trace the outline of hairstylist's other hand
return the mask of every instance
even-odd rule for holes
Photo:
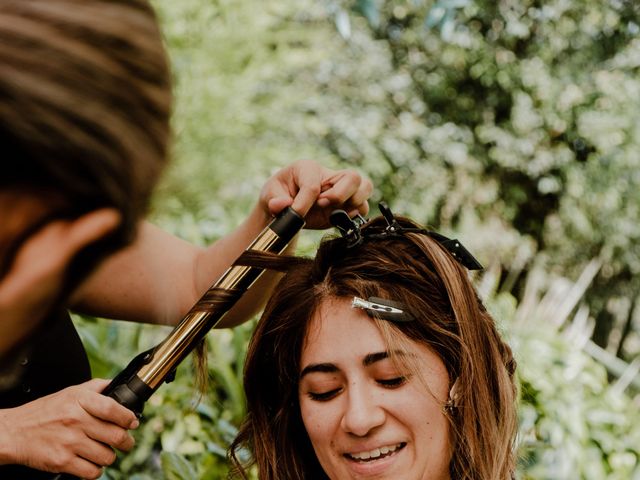
[[[271,215],[275,215],[285,208],[290,206],[306,218],[306,227],[312,229],[321,229],[330,227],[329,216],[332,211],[338,208],[344,209],[352,216],[358,213],[366,215],[369,209],[367,200],[371,194],[373,187],[371,181],[363,177],[354,170],[349,169],[339,170],[333,170],[322,166],[312,160],[300,160],[276,172],[265,184],[260,195],[260,202]]]
[[[0,279],[0,357],[28,335],[39,323],[52,306],[60,290],[69,261],[82,248],[113,230],[120,221],[120,215],[113,209],[104,208],[86,214],[74,220],[59,220],[51,222],[26,240],[18,250],[12,264],[5,276]]]
[[[88,479],[95,479],[101,476],[103,467],[114,462],[116,455],[112,447],[122,451],[130,451],[134,445],[134,439],[126,430],[138,427],[138,421],[133,413],[110,398],[99,393],[108,385],[109,380],[95,379],[88,382],[67,388],[61,391],[15,408],[0,410],[0,464],[19,464],[46,471],[58,473],[64,472]]]

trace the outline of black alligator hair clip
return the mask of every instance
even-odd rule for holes
[[[361,231],[361,227],[367,220],[359,214],[352,218],[343,210],[334,210],[330,216],[330,223],[339,231],[346,242],[348,248],[354,247],[362,242],[363,239]]]
[[[344,210],[335,210],[330,216],[330,222],[338,229],[345,240],[349,249],[358,245],[365,239],[385,238],[391,236],[401,236],[406,233],[420,233],[431,237],[446,249],[458,262],[469,270],[480,270],[484,268],[477,259],[456,239],[451,239],[436,232],[418,228],[404,227],[397,221],[386,203],[380,201],[379,209],[388,224],[383,230],[377,229],[371,231],[360,229],[366,221],[362,216],[358,215],[351,219]]]

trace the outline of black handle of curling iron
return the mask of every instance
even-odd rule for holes
[[[111,382],[102,393],[114,399],[119,403],[133,411],[139,418],[142,414],[145,402],[162,383],[172,381],[178,364],[191,352],[207,333],[239,299],[261,274],[263,269],[256,267],[241,266],[234,263],[191,309],[163,342],[151,349],[137,355]],[[304,219],[290,207],[282,212],[267,226],[247,249],[280,254],[304,225]],[[72,480],[78,478],[68,474],[58,474],[51,480]],[[220,301],[213,293],[223,290],[225,294],[225,301]]]

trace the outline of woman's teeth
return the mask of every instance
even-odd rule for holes
[[[368,461],[377,459],[382,457],[387,456],[393,453],[403,446],[403,443],[398,443],[398,444],[386,446],[374,449],[370,451],[355,453],[348,453],[345,455],[354,460],[361,461]]]

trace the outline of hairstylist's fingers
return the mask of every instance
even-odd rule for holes
[[[350,199],[349,204],[360,214],[364,216],[369,213],[369,205],[368,201],[373,191],[373,183],[367,178],[363,178],[360,184],[358,189]]]
[[[284,208],[290,205],[296,211],[305,217],[307,228],[315,229],[330,227],[329,218],[331,211],[337,208],[342,208],[352,215],[356,213],[368,214],[368,205],[367,200],[372,190],[371,182],[352,169],[334,170],[326,168],[311,160],[300,160],[276,172],[266,183],[261,192],[260,202],[271,215],[277,214]]]
[[[312,208],[322,191],[322,186],[326,170],[315,162],[309,161],[301,161],[296,163],[293,172],[293,177],[297,191],[293,198],[293,202],[291,206],[294,210],[304,216]]]
[[[93,440],[91,438],[87,438],[82,444],[78,445],[76,452],[77,456],[99,467],[102,467],[110,465],[114,463],[117,457],[115,451],[106,444],[99,441]]]
[[[103,391],[109,384],[111,380],[99,378],[95,378],[81,384],[85,389],[93,391],[99,393]]]
[[[124,429],[135,428],[138,426],[138,421],[134,413],[125,407],[119,404],[112,398],[97,393],[94,395],[87,395],[77,400],[85,411],[94,417],[119,426]],[[106,386],[101,379],[99,384],[96,380],[83,384],[90,388],[104,384]]]
[[[84,247],[114,229],[120,221],[120,216],[115,209],[102,209],[87,214],[77,219],[69,221],[52,221],[26,240],[16,253],[15,258],[5,276],[0,279],[0,317],[5,320],[0,326],[0,354],[4,352],[29,334],[38,324],[56,299],[59,293],[69,260]]]
[[[73,220],[62,220],[54,221],[44,227],[25,243],[24,247],[19,250],[13,265],[18,266],[23,263],[30,264],[36,259],[42,270],[57,270],[61,267],[65,267],[71,258],[80,250],[115,229],[121,220],[121,216],[114,208],[103,208],[83,215]],[[53,251],[57,255],[52,255]]]
[[[292,204],[292,198],[288,196],[281,196],[269,199],[267,204],[269,213],[274,216]]]
[[[135,440],[126,429],[112,423],[96,419],[96,421],[89,425],[85,430],[86,435],[102,445],[106,445],[124,452],[130,451],[135,446]],[[101,462],[97,462],[102,465],[106,465],[108,463]],[[95,461],[95,459],[91,459],[90,460]]]
[[[369,208],[367,200],[371,195],[373,188],[371,181],[363,177],[354,170],[343,170],[336,173],[326,180],[323,185],[323,190],[317,202],[319,206],[324,207],[331,205],[338,207],[339,206],[348,211],[365,215],[368,213]]]
[[[67,234],[68,238],[68,248],[67,250],[70,254],[67,260],[84,247],[98,240],[106,235],[116,229],[122,220],[121,214],[115,208],[102,208],[83,215],[69,224]]]
[[[10,270],[2,281],[2,293],[8,296],[33,295],[32,288],[34,284],[40,285],[44,281],[57,284],[63,274],[70,259],[79,251],[92,242],[100,238],[114,229],[120,221],[120,214],[114,209],[101,209],[84,215],[74,221],[55,221],[44,227],[25,242],[23,246],[18,251]]]
[[[293,208],[299,213],[304,216],[313,205],[321,191],[322,180],[326,176],[323,167],[311,160],[301,160],[279,170],[267,180],[260,194],[260,200],[270,215],[275,215],[288,206]]]
[[[333,204],[343,203],[350,198],[357,192],[362,181],[361,176],[355,170],[349,169],[335,172],[323,180],[322,188],[322,192],[319,196],[318,205],[323,206],[327,206]]]
[[[58,469],[58,473],[68,473],[83,479],[90,480],[98,479],[102,476],[103,468],[79,456],[76,456],[69,460],[68,464],[65,465],[63,469]]]

